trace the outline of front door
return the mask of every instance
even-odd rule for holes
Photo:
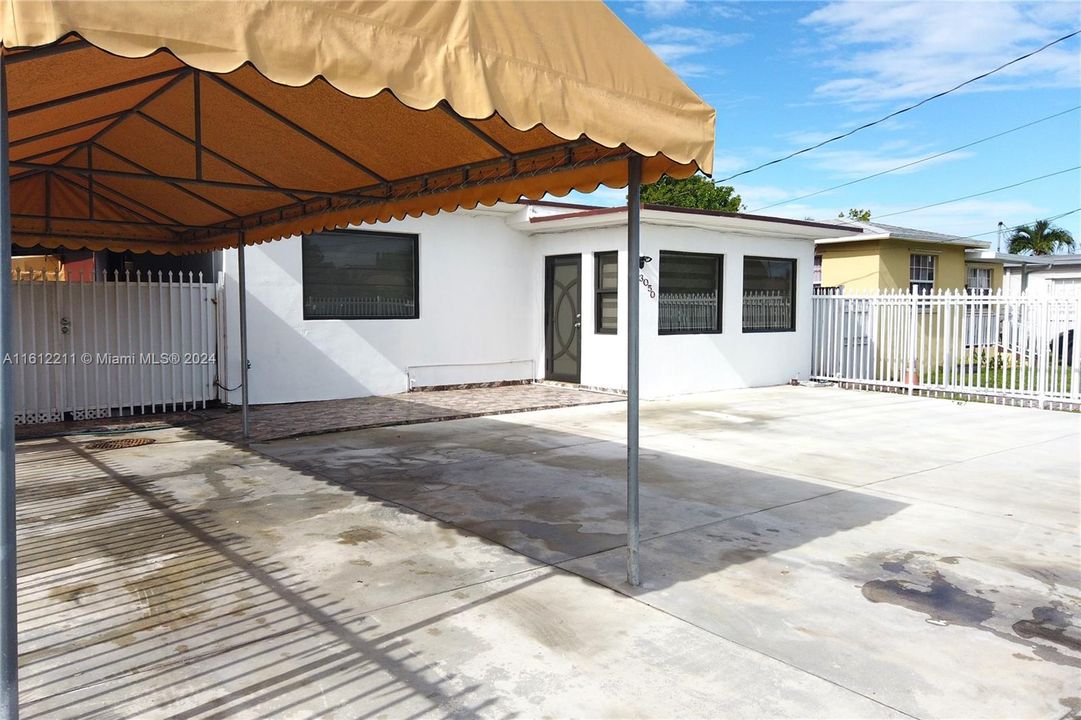
[[[581,316],[581,254],[546,257],[545,308],[546,346],[546,379],[576,383],[580,382]]]

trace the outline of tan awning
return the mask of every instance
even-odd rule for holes
[[[11,0],[0,7],[9,98],[13,226],[19,245],[185,253],[261,241],[322,229],[505,201],[627,185],[627,156],[643,155],[643,181],[712,170],[714,113],[600,2],[155,2]]]

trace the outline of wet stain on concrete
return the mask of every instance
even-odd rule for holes
[[[885,557],[879,565],[882,569],[895,574],[903,573],[908,574],[907,564],[914,559],[921,556],[926,556],[930,553],[919,551],[910,551],[899,557],[891,556]]]
[[[355,545],[376,540],[381,538],[385,535],[380,531],[370,528],[354,527],[339,533],[338,540],[338,544]]]
[[[531,598],[512,594],[505,598],[511,617],[517,626],[532,638],[546,647],[564,652],[577,650],[581,644],[580,638],[568,625],[560,613],[553,613],[550,607]]]
[[[1019,620],[1013,624],[1012,629],[1019,636],[1026,639],[1039,638],[1081,653],[1081,629],[1071,624],[1072,616],[1063,610],[1061,603],[1054,602],[1051,606],[1041,606],[1032,609],[1032,619]]]
[[[71,602],[80,603],[82,597],[91,593],[98,588],[94,582],[81,582],[67,585],[58,586],[49,590],[49,598],[67,602]]]
[[[961,576],[951,582],[943,573],[949,574],[948,566],[957,566],[963,558],[956,556],[939,557],[930,552],[893,550],[851,559],[859,567],[873,562],[880,568],[898,577],[870,580],[860,585],[864,597],[871,601],[898,605],[927,615],[927,622],[936,625],[964,625],[987,632],[1006,641],[1025,646],[1031,654],[1015,653],[1014,658],[1030,661],[1045,661],[1064,666],[1081,667],[1081,658],[1064,651],[1081,652],[1081,628],[1076,625],[1067,605],[1057,600],[1049,600],[1031,610],[1032,618],[1014,621],[1025,603],[1002,600],[997,604],[983,594],[1003,597],[1000,589],[1010,596],[1014,594],[1010,586],[998,588],[960,587],[965,578]],[[1040,573],[1052,592],[1055,584],[1047,578],[1051,572]],[[1025,576],[1034,577],[1033,571],[1018,568]]]
[[[522,537],[538,541],[550,552],[563,553],[574,556],[619,546],[626,541],[623,534],[583,531],[583,523],[547,523],[522,519],[513,520],[494,520],[482,522],[469,529],[484,537],[494,540],[529,556],[528,548],[523,548]]]
[[[106,486],[99,486],[92,492],[78,492],[74,487],[71,494],[68,498],[26,497],[18,498],[24,507],[33,505],[35,512],[20,516],[19,522],[26,525],[39,523],[48,525],[88,519],[104,515],[117,510],[124,504],[132,499],[131,493],[119,484],[110,480]],[[73,502],[72,497],[78,497],[78,502]]]
[[[759,547],[739,547],[725,550],[720,553],[719,559],[724,566],[751,562],[765,556],[769,555],[769,551]]]
[[[271,528],[304,520],[346,507],[353,502],[353,496],[345,492],[312,492],[301,494],[277,494],[239,502],[232,498],[215,499],[207,501],[204,507],[213,513],[215,521],[228,528],[239,526],[240,530]]]
[[[208,575],[204,559],[200,554],[190,557],[182,555],[165,561],[158,569],[140,574],[136,579],[125,583],[125,587],[136,596],[144,608],[143,618],[129,625],[132,633],[162,625],[174,630],[189,624],[203,615],[203,608],[199,606],[200,595],[187,595],[184,590],[200,587]]]
[[[1062,716],[1062,720],[1074,720],[1081,717],[1081,697],[1070,696],[1059,699],[1059,704],[1067,708],[1067,712]]]
[[[523,514],[530,516],[561,518],[581,516],[588,506],[584,499],[572,496],[552,497],[534,501],[522,507]]]
[[[874,603],[889,603],[928,615],[930,619],[947,622],[956,625],[977,626],[992,617],[994,613],[994,602],[966,592],[948,582],[939,572],[934,572],[929,576],[930,584],[926,586],[907,580],[896,579],[867,581],[862,587],[863,596]]]

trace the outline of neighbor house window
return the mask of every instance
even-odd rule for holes
[[[613,334],[617,333],[618,315],[618,278],[617,251],[596,253],[594,257],[595,261],[595,288],[596,292],[595,309],[595,332],[601,334]]]
[[[418,237],[414,235],[352,231],[337,231],[303,236],[302,242],[302,269],[305,319],[409,319],[418,317]]]
[[[796,261],[792,259],[757,257],[745,257],[743,279],[743,332],[778,332],[795,330],[794,304],[795,300]]]
[[[910,258],[910,287],[915,294],[930,294],[934,287],[936,259],[934,255],[912,254]]]
[[[658,330],[660,334],[689,334],[716,333],[721,331],[721,302],[723,267],[723,257],[719,255],[661,251],[659,255],[659,269]]]
[[[820,288],[822,284],[822,255],[814,255],[813,276],[813,288]]]
[[[985,295],[990,294],[991,290],[992,272],[991,268],[967,267],[966,289],[973,294],[981,294]]]

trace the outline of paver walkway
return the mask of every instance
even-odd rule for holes
[[[264,441],[321,434],[330,432],[413,424],[590,404],[622,401],[619,396],[583,391],[571,388],[538,384],[517,385],[403,393],[394,395],[341,400],[258,406],[251,411],[251,441]],[[240,415],[234,412],[211,420],[198,426],[199,431],[220,439],[237,442],[242,439]]]
[[[266,441],[341,431],[440,421],[609,402],[622,402],[623,398],[616,395],[579,390],[572,387],[542,384],[526,384],[403,393],[388,396],[257,406],[251,407],[251,441]],[[242,441],[241,415],[238,408],[215,407],[202,410],[62,423],[20,426],[16,434],[18,440],[80,433],[133,431],[188,426],[212,437],[233,442]]]

